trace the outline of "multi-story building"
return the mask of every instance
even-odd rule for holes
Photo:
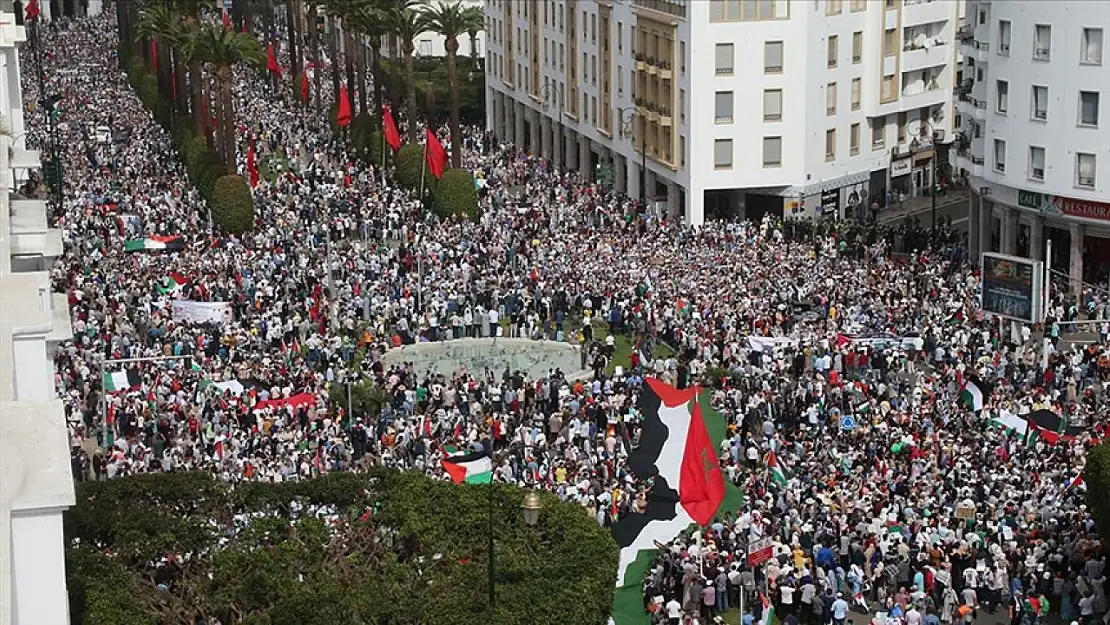
[[[17,25],[12,1],[0,1],[0,115],[5,126],[0,136],[0,625],[67,625],[69,618],[66,588],[62,512],[75,502],[65,410],[55,393],[53,355],[61,341],[73,338],[66,295],[52,293],[49,268],[62,251],[61,232],[48,226],[47,207],[40,188],[28,182],[32,171],[40,168],[39,151],[26,149],[17,46],[27,39],[23,25]]]
[[[486,1],[487,56],[487,125],[502,139],[592,177],[611,178],[616,189],[644,197],[651,208],[696,225],[716,215],[846,216],[876,200],[884,203],[887,189],[927,190],[936,144],[952,140],[952,91],[956,61],[955,36],[962,2],[935,0],[705,0],[490,0]]]
[[[420,34],[414,41],[415,54],[422,56],[429,56],[442,57],[446,55],[445,38],[437,32],[428,31]],[[472,38],[468,33],[458,38],[459,48],[457,54],[461,57],[483,58],[485,47],[485,31],[476,31]],[[464,6],[482,7],[482,0],[461,0]]]
[[[1101,116],[1103,96],[1110,98],[1110,74],[1103,50],[1104,31],[1110,23],[1110,4],[1079,2],[1026,3],[970,0],[960,35],[965,57],[957,103],[960,120],[956,166],[967,173],[972,191],[970,223],[972,252],[996,251],[1044,260],[1047,240],[1052,240],[1052,267],[1069,275],[1074,288],[1083,280],[1104,285],[1110,266],[1110,122]]]

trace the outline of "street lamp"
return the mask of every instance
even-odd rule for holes
[[[930,187],[929,191],[931,199],[931,238],[935,243],[937,234],[937,191],[936,166],[938,155],[935,142],[937,133],[932,124],[923,118],[918,118],[918,128],[917,137],[914,142],[920,145],[919,137],[926,136],[925,131],[928,131],[929,144],[934,152],[930,160],[931,164]]]
[[[525,495],[521,506],[523,513],[524,523],[529,526],[535,526],[538,522],[540,513],[543,507],[542,501],[538,493],[534,491],[528,491]]]
[[[495,612],[495,555],[494,550],[495,546],[494,539],[494,497],[495,483],[491,478],[490,485],[490,499],[488,533],[488,602],[491,619]],[[536,491],[530,490],[525,494],[521,504],[524,523],[530,527],[534,527],[538,524],[540,514],[543,508],[542,500]]]
[[[556,93],[555,83],[551,82],[546,82],[541,86],[540,93],[543,103],[543,108],[545,113],[553,102],[558,107],[556,119],[556,140],[557,150],[553,149],[553,156],[556,151],[562,156],[565,146],[563,142],[562,117],[563,119],[562,100],[561,93]]]
[[[646,211],[646,121],[644,116],[638,114],[636,108],[619,108],[618,112],[622,138],[626,138],[632,135],[632,125],[636,117],[640,117],[642,131],[640,140],[641,156],[641,169],[639,178],[641,211]]]

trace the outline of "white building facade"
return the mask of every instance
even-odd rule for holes
[[[52,293],[49,269],[62,250],[61,232],[48,226],[46,201],[25,184],[32,169],[40,168],[39,152],[25,149],[18,45],[27,45],[25,28],[16,24],[12,1],[0,2],[0,112],[8,132],[0,138],[0,383],[0,625],[65,625],[70,621],[66,588],[62,514],[75,500],[64,406],[55,393],[53,355],[60,343],[73,337],[66,295]]]
[[[935,143],[951,142],[957,31],[961,2],[936,0],[707,0],[701,3],[672,0],[491,0],[487,1],[487,125],[501,139],[590,176],[611,179],[615,188],[638,198],[643,175],[645,203],[660,214],[698,224],[716,216],[775,214],[806,218],[850,216],[877,199],[884,205],[887,189],[904,189],[909,195],[928,188]]]
[[[957,103],[960,120],[956,166],[968,174],[972,192],[970,221],[972,252],[995,251],[1045,260],[1046,241],[1052,240],[1052,267],[1069,275],[1074,289],[1083,281],[1105,285],[1110,268],[1110,121],[1102,111],[1110,92],[1110,67],[1103,51],[1104,31],[1110,27],[1110,4],[1079,2],[1028,3],[971,1],[960,33],[965,56]]]

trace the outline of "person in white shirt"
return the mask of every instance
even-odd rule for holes
[[[676,598],[672,597],[665,607],[665,611],[670,625],[679,625],[682,617],[682,606]]]

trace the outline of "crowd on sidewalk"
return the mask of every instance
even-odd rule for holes
[[[237,71],[234,86],[241,144],[254,135],[264,157],[280,148],[297,166],[263,180],[255,190],[256,226],[242,238],[210,233],[202,200],[190,184],[166,133],[143,107],[118,68],[112,15],[55,23],[45,31],[47,89],[62,94],[58,142],[63,148],[65,254],[52,269],[55,287],[69,295],[74,335],[56,354],[55,383],[67,406],[78,479],[102,479],[151,471],[208,470],[230,481],[299,479],[372,465],[404,467],[446,480],[441,461],[452,447],[482,446],[498,451],[493,479],[545,488],[581,505],[604,526],[642,509],[647,487],[627,468],[627,452],[638,440],[637,402],[644,375],[714,388],[712,404],[730,423],[719,451],[723,472],[744,492],[744,504],[701,532],[662,549],[644,582],[645,608],[663,622],[709,622],[734,604],[742,587],[761,619],[763,596],[782,620],[842,625],[853,605],[913,625],[973,620],[977,613],[1014,609],[1013,623],[1031,624],[1043,610],[1086,624],[1107,613],[1103,547],[1082,497],[1083,452],[1107,433],[1110,344],[1059,345],[1045,370],[1035,349],[977,309],[978,272],[955,247],[895,255],[886,240],[836,226],[800,232],[773,221],[708,223],[698,228],[642,217],[630,200],[470,128],[466,129],[463,164],[487,180],[478,222],[443,220],[425,213],[422,199],[393,185],[389,174],[352,159],[324,121],[307,118],[252,70]],[[578,341],[594,375],[578,380],[559,370],[534,379],[512,370],[459,371],[449,375],[384,364],[383,354],[401,344],[500,333]],[[1061,415],[1076,433],[1036,442],[992,425],[1004,413],[1022,417],[1042,409]],[[109,391],[99,377],[100,359],[189,356],[193,359],[141,365],[134,385]],[[349,414],[328,389],[353,378],[380,395],[380,409]],[[227,303],[231,318],[204,324],[174,316],[175,302]],[[171,234],[186,238],[181,252],[126,252],[125,240]],[[1090,291],[1077,303],[1058,291],[1053,304],[1106,312],[1107,300]],[[745,566],[748,546],[769,537],[775,554],[766,566]],[[970,379],[988,391],[981,405],[966,406],[958,397]],[[99,144],[88,131],[99,126],[128,130],[125,140]],[[29,114],[30,142],[45,144],[45,121]],[[603,334],[624,339],[633,349],[618,353]],[[39,100],[36,81],[24,81],[25,100]]]

